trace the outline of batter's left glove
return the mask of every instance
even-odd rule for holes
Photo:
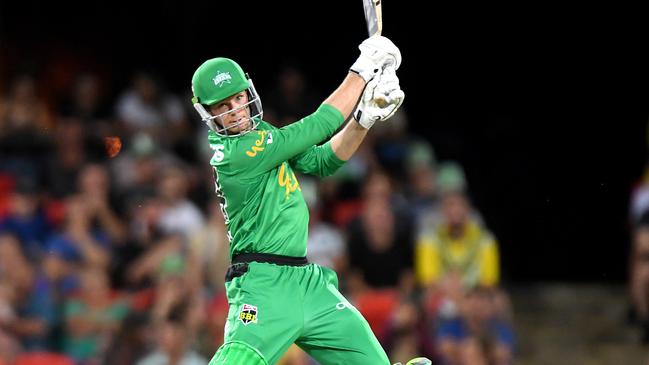
[[[367,129],[371,128],[376,121],[384,121],[390,118],[396,112],[403,102],[405,98],[405,93],[401,90],[396,72],[395,67],[388,66],[376,77],[367,84],[360,101],[354,113],[354,117],[361,126]]]

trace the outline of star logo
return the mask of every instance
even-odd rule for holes
[[[232,78],[229,72],[225,72],[217,71],[217,72],[216,76],[212,79],[215,85],[219,87],[221,87],[226,83],[231,84],[231,80]]]

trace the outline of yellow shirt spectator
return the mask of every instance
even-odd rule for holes
[[[450,272],[455,271],[461,274],[463,285],[468,288],[478,285],[495,286],[499,280],[499,256],[497,243],[494,237],[488,230],[472,220],[468,220],[464,225],[459,234],[451,235],[450,226],[445,224],[437,226],[434,230],[421,234],[417,241],[415,252],[415,269],[418,282],[425,286],[436,283]]]

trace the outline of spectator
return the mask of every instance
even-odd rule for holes
[[[642,330],[642,335],[641,340],[643,344],[649,344],[649,211],[641,216],[636,225],[633,231],[632,238],[632,243],[630,259],[630,284],[631,308],[633,316],[641,326]]]
[[[446,365],[476,365],[481,364],[510,365],[512,360],[514,341],[514,333],[509,323],[498,314],[496,294],[492,288],[481,286],[475,286],[467,292],[459,316],[441,319],[437,327],[437,336],[438,346],[442,363]]]
[[[335,173],[330,177],[325,177],[318,182],[318,201],[320,206],[319,213],[323,221],[331,223],[340,229],[343,229],[348,226],[352,219],[358,215],[362,209],[362,204],[361,189],[365,179],[372,174],[372,172],[379,169],[379,164],[369,142],[360,145],[356,153]]]
[[[412,287],[413,233],[412,223],[394,205],[391,184],[388,176],[381,173],[374,173],[368,178],[364,188],[363,202],[364,206],[361,215],[354,219],[350,224],[347,231],[347,237],[350,265],[350,281],[352,285],[352,290],[362,290],[368,288],[400,288],[405,291],[410,291]]]
[[[32,289],[20,308],[21,317],[27,321],[31,321],[38,330],[33,331],[27,335],[23,336],[24,347],[29,350],[52,351],[58,351],[62,349],[61,339],[64,331],[62,320],[63,306],[65,299],[74,294],[78,288],[78,277],[74,266],[55,250],[45,254],[39,261],[40,265],[36,273]]]
[[[649,211],[649,161],[646,161],[642,177],[635,184],[631,193],[630,206],[630,221],[631,225],[637,224],[640,220],[645,212]]]
[[[454,161],[441,162],[434,170],[426,166],[414,169],[412,177],[413,186],[420,191],[414,195],[411,201],[413,203],[418,225],[417,232],[434,231],[439,224],[444,220],[441,207],[441,196],[446,193],[461,192],[467,193],[468,186],[464,171],[461,165]],[[470,206],[470,219],[474,221],[478,224],[483,225],[483,221],[479,212]]]
[[[406,166],[408,181],[406,192],[409,206],[415,218],[416,223],[419,228],[424,217],[435,220],[437,214],[439,210],[439,199],[438,186],[436,182],[437,174],[437,165],[432,148],[428,144],[423,142],[410,144],[406,158]]]
[[[0,279],[5,280],[11,285],[17,298],[23,298],[31,289],[33,281],[34,273],[32,266],[28,262],[21,249],[21,243],[17,237],[9,233],[0,233]]]
[[[205,316],[206,310],[206,303],[202,290],[201,283],[195,275],[195,271],[189,269],[197,265],[191,258],[184,253],[181,241],[177,237],[169,237],[150,252],[143,256],[134,266],[134,274],[138,269],[141,273],[151,270],[145,274],[153,278],[153,287],[142,290],[136,304],[137,309],[149,313],[152,327],[157,328],[163,325],[166,319],[179,307],[184,307],[182,316],[183,324],[187,331],[187,340],[195,343],[204,340],[199,335],[205,330],[209,330]]]
[[[426,321],[421,320],[425,318],[419,296],[406,296],[401,298],[398,304],[393,311],[386,326],[386,333],[384,337],[386,346],[389,350],[391,359],[409,359],[421,354],[433,358],[433,344],[428,341],[431,337],[427,331]]]
[[[301,183],[302,193],[309,208],[310,217],[307,244],[307,256],[309,261],[325,267],[328,267],[337,272],[343,272],[347,264],[345,245],[342,234],[336,227],[327,223],[322,220],[321,215],[322,206],[320,205],[316,189],[317,187],[316,182],[306,176],[300,179]]]
[[[278,74],[277,90],[270,94],[268,105],[270,106],[267,113],[270,121],[274,122],[275,126],[280,127],[299,119],[311,113],[318,105],[321,100],[319,96],[314,94],[312,90],[308,89],[304,74],[296,66],[285,65]]]
[[[190,237],[189,244],[189,253],[199,265],[195,265],[200,272],[199,276],[203,279],[203,285],[207,287],[212,292],[216,294],[223,294],[224,288],[224,276],[229,264],[229,247],[228,234],[220,204],[220,201],[216,198],[212,197],[208,206],[208,217],[205,225],[198,230]]]
[[[19,74],[13,80],[6,98],[0,97],[0,170],[6,170],[15,173],[27,173],[35,174],[46,156],[51,142],[45,132],[53,127],[52,116],[45,101],[37,94],[35,77],[27,74]]]
[[[132,241],[127,247],[131,247],[138,256],[140,251],[146,250],[154,246],[160,240],[166,237],[161,231],[158,223],[163,210],[163,205],[160,199],[154,195],[146,195],[129,201],[127,208],[127,218],[130,223],[129,230],[129,235]]]
[[[208,361],[197,353],[189,348],[190,340],[193,338],[184,318],[186,309],[182,303],[175,307],[159,325],[156,331],[157,334],[156,349],[151,353],[141,360],[137,362],[137,365],[166,365],[170,364],[183,365],[207,365]]]
[[[31,75],[25,74],[21,74],[14,79],[10,89],[9,94],[4,100],[0,100],[0,136],[3,137],[23,132],[32,132],[51,127],[52,123],[51,115],[44,101],[37,95],[35,78]]]
[[[83,73],[77,77],[70,93],[59,105],[58,112],[59,116],[65,118],[76,118],[82,121],[90,134],[96,137],[101,137],[113,135],[115,131],[112,125],[111,112],[109,105],[106,102],[105,95],[106,91],[98,75],[91,73]]]
[[[159,226],[162,232],[167,233],[177,233],[182,234],[185,238],[189,237],[201,228],[204,223],[204,219],[201,212],[196,205],[187,198],[189,182],[185,173],[181,168],[172,166],[163,171],[158,186],[158,193],[163,205],[161,214],[159,220]]]
[[[153,76],[145,72],[139,72],[134,76],[132,86],[119,97],[116,108],[118,118],[124,128],[125,136],[131,136],[138,132],[144,132],[162,144],[164,148],[170,148],[184,136],[188,130],[187,118],[180,100],[174,95],[165,91],[158,80]]]
[[[413,222],[393,205],[394,198],[388,176],[379,172],[370,175],[363,188],[363,209],[361,215],[353,220],[348,227],[347,234],[349,261],[349,268],[345,283],[353,302],[367,320],[380,342],[385,342],[384,338],[389,319],[398,304],[399,295],[410,295],[414,289],[414,283],[412,271],[413,249]]]
[[[161,148],[157,142],[149,135],[140,132],[136,134],[130,139],[128,147],[115,158],[111,160],[111,168],[112,174],[115,178],[115,184],[116,190],[120,192],[121,199],[125,202],[129,202],[133,198],[141,197],[155,191],[155,186],[159,178],[159,172],[170,165],[178,164],[179,161],[177,157]]]
[[[111,195],[110,180],[107,169],[104,165],[96,163],[89,163],[84,166],[80,172],[77,183],[78,189],[78,198],[84,202],[87,207],[87,213],[92,221],[99,227],[101,231],[105,232],[113,244],[120,244],[125,241],[127,232],[124,224],[117,214],[116,203]]]
[[[192,322],[187,324],[196,329],[200,326],[203,307],[202,288],[203,282],[201,277],[196,274],[201,272],[195,269],[199,266],[185,246],[185,241],[180,235],[170,235],[162,238],[154,244],[129,267],[128,276],[132,282],[145,283],[143,291],[145,300],[141,301],[137,308],[144,310],[150,310],[154,323],[162,321],[172,308],[184,301],[189,301],[188,314],[185,318]]]
[[[487,299],[466,294],[477,287],[491,288],[487,298],[494,314],[500,318],[510,318],[509,300],[505,293],[497,288],[500,277],[499,257],[497,243],[492,234],[471,215],[471,207],[467,197],[462,191],[448,190],[443,193],[441,204],[442,221],[430,231],[421,232],[416,245],[416,273],[418,281],[425,289],[425,303],[427,310],[427,320],[442,321],[445,327],[437,335],[445,335],[444,329],[456,328],[460,322],[469,318],[478,318],[482,321],[481,313],[470,312],[478,307],[472,304],[473,299]],[[477,360],[460,360],[464,355],[457,355],[464,352],[441,341],[442,357],[451,364],[465,364],[461,361],[479,361]],[[466,352],[475,353],[477,348],[468,346]],[[477,295],[483,293],[476,290]]]
[[[38,324],[22,319],[17,309],[24,297],[28,295],[30,289],[33,276],[32,270],[20,249],[20,243],[16,237],[7,233],[0,233],[0,360],[4,360],[9,363],[23,350],[22,345],[23,336],[39,330]]]
[[[46,163],[44,171],[45,177],[44,185],[47,186],[49,193],[56,199],[61,199],[74,193],[76,190],[77,175],[89,158],[86,147],[87,139],[87,132],[81,120],[77,118],[67,118],[61,120],[55,131],[55,136],[53,137],[54,151],[46,157]]]
[[[14,309],[15,295],[13,286],[6,280],[0,278],[0,363],[11,364],[22,350],[20,346],[19,339],[15,335],[11,329],[11,325],[15,321],[16,317]]]
[[[104,364],[134,364],[148,354],[150,350],[150,344],[156,342],[151,338],[155,336],[155,332],[149,323],[148,312],[142,311],[132,311],[123,319],[122,324],[116,333],[112,338],[104,359]]]
[[[402,190],[406,188],[400,185],[406,181],[402,178],[407,175],[407,165],[412,143],[407,133],[408,118],[406,109],[400,108],[395,115],[391,118],[390,123],[377,124],[375,129],[373,128],[369,136],[371,139],[374,152],[377,160],[382,169],[388,173],[395,183],[395,190]]]
[[[66,259],[93,266],[100,268],[106,268],[109,262],[109,241],[106,234],[102,231],[92,227],[91,217],[89,213],[89,207],[86,202],[79,197],[71,197],[66,200],[66,216],[64,226],[61,233],[54,234],[47,242],[46,245],[48,251],[55,251],[63,255]]]
[[[101,268],[89,267],[82,270],[81,277],[81,290],[78,297],[68,299],[65,304],[64,313],[66,332],[63,340],[65,352],[79,362],[83,364],[99,361],[104,355],[111,338],[118,330],[122,320],[126,317],[129,307],[125,300],[111,292],[107,275]]]
[[[155,194],[156,159],[151,158],[152,165],[146,163],[147,167],[138,170],[138,176],[143,178],[142,183],[130,185],[132,187],[121,191],[115,195],[122,212],[119,218],[123,224],[125,240],[120,244],[111,246],[111,262],[110,269],[111,281],[116,288],[125,289],[135,289],[147,284],[139,279],[135,280],[130,276],[129,269],[140,258],[142,254],[155,245],[163,236],[158,226],[159,217],[162,211],[162,205],[160,200]]]
[[[439,167],[437,179],[437,184],[441,193],[448,192],[461,191],[466,192],[468,187],[464,171],[461,165],[454,161],[447,161],[440,164]]]
[[[5,328],[19,340],[23,349],[29,351],[47,351],[57,349],[56,336],[56,331],[58,323],[58,302],[60,298],[51,286],[51,280],[60,279],[63,273],[61,266],[46,257],[44,264],[43,271],[38,272],[31,267],[20,251],[20,245],[17,239],[10,235],[1,235],[0,240],[0,281],[8,284],[11,296],[12,314],[4,324]]]
[[[129,266],[127,275],[131,283],[154,282],[158,274],[158,270],[162,265],[163,261],[169,256],[183,254],[183,240],[181,236],[177,235],[166,235],[158,238],[149,244],[145,251],[139,255],[137,259]],[[182,267],[184,268],[184,263]]]
[[[0,232],[4,231],[9,232],[17,236],[22,244],[22,251],[32,263],[38,261],[44,250],[44,242],[51,233],[52,227],[45,215],[41,205],[40,188],[34,179],[26,176],[19,178],[11,197],[9,214],[4,218],[0,218]]]
[[[497,285],[499,278],[499,258],[497,242],[491,233],[470,216],[471,206],[465,194],[458,191],[449,191],[442,197],[442,222],[431,231],[420,233],[416,247],[416,271],[418,282],[425,286],[439,286],[445,283],[452,287],[456,287],[455,282],[462,287],[469,288],[480,284],[490,286]]]
[[[164,256],[157,269],[157,273],[154,303],[151,312],[154,323],[162,322],[167,315],[169,315],[173,308],[185,302],[187,313],[183,318],[190,329],[192,329],[192,334],[196,335],[200,320],[203,312],[197,309],[202,308],[202,294],[198,285],[189,268],[190,264],[183,255],[177,252],[171,252]]]

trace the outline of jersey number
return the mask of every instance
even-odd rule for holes
[[[224,158],[224,152],[223,154],[224,147],[225,146],[220,144],[218,145],[211,145],[211,148],[216,151],[215,152],[213,156],[213,157],[217,162],[221,162]]]

